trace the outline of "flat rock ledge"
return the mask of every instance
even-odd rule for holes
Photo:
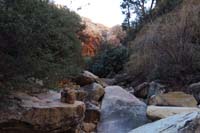
[[[13,102],[14,100],[14,104],[13,104],[6,109],[0,110],[0,131],[5,132],[13,132],[17,133],[30,132],[28,133],[37,132],[50,132],[54,133],[63,132],[74,132],[79,129],[79,127],[82,123],[84,116],[85,109],[85,105],[83,102],[77,101],[76,100],[74,104],[69,104],[61,103],[60,100],[60,93],[59,93],[51,91],[50,92],[33,96],[23,93],[15,93],[12,97],[11,101]]]
[[[190,113],[195,111],[200,112],[200,108],[194,107],[178,107],[162,106],[148,106],[147,109],[147,116],[152,120],[156,120],[166,118],[170,116],[176,115],[177,114],[186,113]]]

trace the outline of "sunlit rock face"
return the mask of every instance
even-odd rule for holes
[[[82,23],[85,25],[85,29],[78,34],[80,39],[82,43],[82,55],[85,56],[95,56],[95,55],[98,51],[102,44],[105,44],[117,46],[121,45],[121,43],[124,37],[125,37],[125,33],[122,29],[121,26],[115,26],[111,28],[109,28],[101,24],[95,23],[93,23],[90,19],[86,18],[82,18]]]
[[[92,22],[90,19],[86,18],[82,18],[82,22],[85,26],[85,29],[81,32],[79,33],[79,37],[82,43],[82,55],[85,56],[94,56],[96,54],[97,50],[97,49],[101,43],[105,40],[106,40],[107,33],[109,30],[109,28],[101,24],[97,24]]]

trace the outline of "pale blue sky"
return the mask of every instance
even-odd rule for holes
[[[82,16],[89,18],[94,22],[103,24],[109,27],[119,24],[121,24],[123,21],[124,17],[121,12],[120,5],[121,0],[54,0],[55,3],[57,4],[66,5],[70,8],[75,11]],[[77,11],[77,7],[78,9],[81,5],[82,7],[82,9]],[[87,4],[90,3],[89,5]],[[72,1],[72,3],[70,2]]]

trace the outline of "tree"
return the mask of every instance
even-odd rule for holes
[[[156,4],[155,9],[156,15],[159,16],[166,13],[170,11],[175,7],[180,4],[183,0],[156,0]]]
[[[99,53],[96,55],[88,65],[89,66],[88,70],[101,77],[105,77],[109,75],[109,76],[113,76],[113,74],[117,74],[118,73],[122,70],[123,70],[124,64],[127,62],[129,55],[128,49],[126,47],[122,46],[113,47],[112,45],[106,44],[101,48],[103,48],[102,50],[100,49]]]
[[[121,5],[122,12],[125,16],[124,22],[122,24],[123,29],[127,31],[127,37],[126,42],[133,40],[140,29],[142,29],[143,25],[154,20],[158,17],[172,10],[184,0],[123,0],[123,3],[122,1]]]
[[[135,19],[139,21],[143,21],[146,16],[147,16],[149,12],[151,12],[154,6],[155,2],[155,0],[152,0],[151,1],[150,7],[148,7],[147,2],[151,0],[149,0],[123,0],[123,2],[121,4],[122,13],[125,15],[124,26],[127,26],[129,30],[131,26],[131,24],[130,20],[133,19]],[[131,18],[135,15],[137,17],[133,18]]]

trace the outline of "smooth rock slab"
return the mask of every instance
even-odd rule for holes
[[[176,115],[177,114],[186,113],[190,113],[195,111],[199,111],[200,113],[200,108],[188,107],[177,107],[161,106],[148,106],[147,111],[147,115],[150,119],[155,120],[166,118],[170,116]]]
[[[105,88],[105,94],[102,102],[101,111],[101,118],[100,122],[98,126],[98,133],[126,133],[131,130],[145,124],[148,121],[146,115],[146,104],[145,104],[132,95],[122,88],[118,86],[110,86]]]
[[[138,128],[135,129],[127,133],[199,133],[200,129],[200,113],[198,112],[193,112],[191,113],[187,113],[175,115],[164,119],[162,119],[153,123],[147,124]]]
[[[152,105],[170,106],[188,107],[195,107],[197,106],[197,102],[193,96],[185,93],[183,92],[168,92],[170,93],[160,94],[158,95],[150,98],[149,100],[149,104]]]

